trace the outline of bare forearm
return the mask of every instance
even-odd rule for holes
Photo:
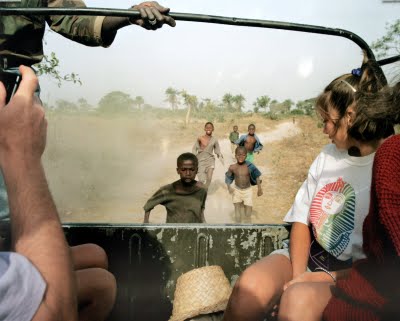
[[[144,223],[149,223],[149,221],[150,211],[146,211],[148,212],[145,212],[144,217]]]
[[[293,278],[305,272],[307,268],[308,258],[308,253],[311,240],[310,236],[309,227],[306,225],[301,223],[295,222],[292,226],[291,232],[290,243],[290,256],[292,265],[293,273]]]
[[[204,214],[204,207],[201,211],[201,221],[202,223],[206,223],[205,217]]]
[[[104,20],[102,25],[102,29],[101,33],[105,43],[106,43],[110,42],[107,40],[112,39],[113,39],[117,31],[122,28],[126,26],[130,25],[129,19],[126,17],[117,17],[107,16]]]
[[[11,160],[2,166],[8,193],[11,215],[12,243],[14,250],[28,258],[41,273],[47,284],[47,291],[43,302],[52,313],[61,316],[60,320],[77,320],[77,308],[75,288],[75,282],[69,248],[62,230],[56,208],[49,191],[44,172],[40,160],[32,160],[28,161],[17,159],[9,159]]]

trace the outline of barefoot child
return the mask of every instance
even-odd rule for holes
[[[246,217],[250,217],[252,210],[252,185],[257,185],[258,189],[257,195],[260,196],[263,194],[261,186],[260,172],[254,164],[246,161],[247,151],[243,145],[236,148],[235,154],[237,163],[230,165],[226,175],[225,181],[229,191],[232,195],[235,211],[235,219],[238,224],[241,220],[242,204],[243,204]],[[234,180],[235,184],[232,189],[231,185]]]
[[[262,150],[263,146],[255,133],[256,128],[254,124],[250,124],[248,127],[248,134],[242,135],[239,140],[238,140],[234,143],[239,146],[243,146],[247,149],[247,154],[246,161],[253,162],[254,162],[254,153],[258,153]]]
[[[238,126],[236,125],[233,126],[233,131],[230,133],[229,138],[229,139],[231,143],[231,151],[233,156],[235,157],[235,153],[236,147],[237,147],[235,143],[239,138]]]
[[[212,134],[214,130],[214,126],[211,122],[207,122],[204,127],[205,135],[198,137],[193,147],[192,151],[197,157],[199,165],[198,168],[198,178],[200,182],[205,183],[205,187],[208,188],[211,182],[213,173],[215,166],[215,158],[213,152],[215,152],[220,159],[223,164],[223,158],[218,141]]]
[[[162,187],[148,200],[144,207],[144,223],[149,223],[149,216],[152,209],[157,205],[164,205],[167,211],[166,223],[205,223],[204,212],[207,192],[202,183],[195,180],[198,169],[198,161],[195,155],[191,153],[184,153],[179,156],[177,160],[177,172],[181,179]]]

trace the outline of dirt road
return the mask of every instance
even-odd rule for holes
[[[216,224],[230,223],[234,223],[234,209],[230,195],[227,190],[224,180],[224,175],[227,169],[234,161],[230,151],[230,142],[226,139],[220,141],[222,151],[225,156],[225,167],[217,161],[216,168],[214,173],[213,182],[210,188],[210,192],[207,199],[205,215],[208,223],[218,223]],[[290,122],[280,123],[274,130],[257,134],[264,146],[262,153],[268,153],[268,143],[274,141],[295,135],[299,132],[299,128]],[[264,177],[267,175],[270,169],[265,165],[257,165]],[[256,197],[256,188],[253,188],[253,197]],[[247,221],[244,217],[244,222],[249,223],[251,222],[251,218]],[[256,160],[255,161],[257,164],[257,155],[255,155]],[[267,217],[264,221],[268,221]]]
[[[228,139],[219,139],[221,150],[224,156],[225,166],[218,160],[216,160],[216,165],[206,204],[205,216],[208,223],[222,224],[227,223],[234,223],[234,208],[232,203],[231,196],[228,192],[224,180],[224,176],[227,169],[234,161],[230,148],[230,143]],[[257,134],[264,145],[263,153],[268,153],[268,143],[274,141],[297,134],[300,129],[291,122],[280,123],[274,130]],[[168,151],[170,145],[165,141],[163,150],[161,152],[161,157],[164,158],[165,164],[171,164],[165,166],[175,166],[175,155],[191,150],[191,146],[187,146],[183,148],[172,151]],[[165,222],[165,211],[163,207],[159,207],[154,209],[151,215],[151,222],[158,223]],[[258,166],[263,175],[267,175],[269,170],[267,166]],[[149,196],[159,187],[155,184],[150,190]],[[168,183],[179,177],[176,175],[166,180]],[[173,155],[174,158],[169,158],[169,155]],[[165,177],[159,178],[165,181]],[[140,215],[139,221],[143,218]],[[251,222],[251,219],[245,222]],[[255,194],[256,189],[253,190]]]
[[[170,183],[179,178],[175,171],[177,155],[192,150],[192,145],[180,146],[173,146],[168,138],[163,137],[157,144],[148,145],[145,150],[130,151],[122,148],[119,155],[121,159],[130,159],[129,162],[111,159],[113,166],[107,169],[106,175],[99,176],[99,170],[92,166],[82,170],[82,183],[65,192],[65,186],[70,186],[71,183],[65,184],[57,190],[56,185],[53,190],[60,200],[61,215],[64,222],[99,222],[122,223],[139,223],[143,221],[143,206],[148,198],[161,186]],[[205,217],[208,223],[233,223],[234,208],[229,194],[224,183],[224,175],[228,167],[233,161],[230,149],[230,142],[225,138],[218,138],[225,158],[225,167],[217,160],[212,183],[210,187],[206,205]],[[257,133],[264,146],[262,153],[268,153],[268,143],[298,134],[300,129],[290,121],[277,125],[273,130]],[[165,208],[159,205],[151,212],[150,223],[165,223]],[[265,164],[257,164],[257,154],[255,162],[266,178],[270,170]],[[82,202],[82,186],[86,187],[88,196]],[[268,222],[268,218],[259,217],[264,213],[257,213],[257,221]],[[125,141],[117,141],[122,146],[127,146]],[[69,195],[76,195],[69,199],[65,197]],[[84,208],[78,208],[80,204],[85,204]],[[88,176],[91,171],[93,177]],[[60,169],[54,168],[54,172]],[[75,201],[80,197],[81,201]],[[254,198],[256,191],[254,187]]]

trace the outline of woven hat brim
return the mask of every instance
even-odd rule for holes
[[[223,301],[219,302],[212,306],[211,307],[209,306],[195,310],[187,311],[189,312],[184,312],[178,315],[174,315],[168,320],[171,321],[184,321],[187,319],[199,316],[200,315],[212,313],[222,311],[224,311],[227,305],[228,301],[228,299],[224,299]]]
[[[172,315],[168,321],[181,321],[204,314],[208,314],[225,310],[232,290],[229,282],[220,266],[207,266],[192,270],[180,276],[177,281],[175,291]]]

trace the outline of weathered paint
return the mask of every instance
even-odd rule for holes
[[[109,257],[110,270],[115,274],[118,285],[117,302],[109,320],[167,320],[171,313],[176,281],[180,275],[194,268],[214,264],[221,266],[232,285],[245,268],[257,260],[274,250],[282,247],[282,241],[288,238],[289,233],[284,225],[199,225],[124,225],[90,224],[71,224],[64,226],[66,236],[71,245],[90,242],[97,243],[105,249]],[[7,228],[0,224],[0,237],[4,237],[9,240]]]

